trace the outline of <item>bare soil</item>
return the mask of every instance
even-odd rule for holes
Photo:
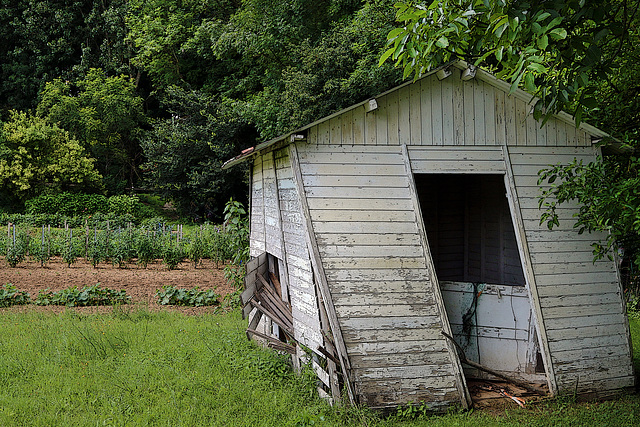
[[[192,262],[184,262],[175,270],[168,270],[162,262],[151,263],[145,268],[135,264],[129,264],[126,269],[102,263],[95,268],[87,261],[79,260],[69,268],[60,258],[54,258],[43,267],[36,261],[26,261],[12,269],[4,260],[0,261],[0,286],[10,283],[35,298],[41,290],[56,291],[75,286],[79,288],[98,284],[102,287],[117,290],[125,290],[132,300],[131,308],[142,307],[152,310],[172,310],[190,314],[200,314],[214,312],[217,307],[188,307],[162,306],[156,303],[156,291],[166,285],[188,289],[196,287],[201,290],[214,289],[221,298],[235,290],[226,283],[223,272],[223,266],[209,260],[203,260],[196,268]],[[27,306],[15,306],[5,310],[23,310],[64,311],[67,307],[43,307],[29,305]],[[85,312],[110,312],[112,307],[79,307],[73,309]]]

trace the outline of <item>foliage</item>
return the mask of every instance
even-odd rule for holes
[[[88,189],[99,187],[101,177],[94,168],[94,161],[86,156],[84,149],[67,132],[55,125],[47,124],[44,120],[26,113],[11,111],[10,120],[2,125],[0,131],[0,192],[10,194],[23,203],[27,198],[46,191],[62,191],[72,186]]]
[[[29,294],[23,291],[19,291],[14,285],[8,283],[4,285],[2,289],[0,289],[0,307],[7,307],[15,305],[24,305],[29,303],[30,299]]]
[[[160,257],[160,249],[158,240],[151,233],[148,232],[137,235],[135,242],[135,252],[137,259],[137,263],[146,268],[149,263],[154,261]]]
[[[42,306],[55,305],[61,305],[70,307],[99,306],[126,304],[130,302],[130,297],[126,295],[126,291],[122,290],[119,291],[106,288],[101,288],[99,283],[97,285],[84,287],[81,290],[76,287],[69,288],[54,292],[48,291],[41,291],[33,302],[34,304]]]
[[[163,261],[169,270],[175,270],[179,264],[184,261],[185,257],[185,253],[181,246],[177,244],[173,245],[169,245],[164,247]]]
[[[77,259],[81,254],[80,250],[75,242],[73,238],[73,230],[70,230],[63,247],[61,254],[61,256],[64,262],[67,263],[68,267],[75,263]]]
[[[214,290],[209,290],[205,291],[194,288],[190,290],[178,288],[168,285],[159,290],[157,290],[156,295],[158,299],[158,303],[162,305],[195,306],[194,307],[218,305],[219,303],[220,296],[216,294]]]
[[[125,76],[107,76],[101,69],[90,69],[84,77],[72,83],[59,78],[47,83],[41,95],[37,110],[38,115],[50,123],[65,129],[97,160],[96,166],[104,177],[103,182],[110,194],[118,194],[137,183],[138,167],[141,162],[140,155],[139,138],[146,121],[142,106],[142,98],[136,93],[134,81]]]
[[[13,230],[13,235],[7,243],[7,250],[6,259],[9,265],[14,268],[25,259],[28,249],[30,240],[29,235],[24,233],[20,231],[16,232],[15,227]]]
[[[381,63],[391,59],[404,70],[404,76],[418,76],[451,60],[462,59],[476,66],[488,66],[499,78],[511,80],[511,91],[520,86],[539,97],[534,106],[534,117],[547,119],[554,113],[564,110],[573,111],[577,123],[581,123],[583,113],[596,107],[598,103],[592,82],[618,73],[620,52],[633,49],[638,33],[634,23],[634,15],[639,5],[635,1],[619,0],[592,1],[586,0],[561,0],[550,2],[522,2],[501,0],[487,1],[455,0],[446,1],[435,0],[425,4],[418,2],[400,2],[396,4],[398,21],[403,25],[388,34],[389,48],[381,58]]]
[[[177,87],[170,87],[160,94],[163,105],[171,114],[170,118],[155,120],[152,129],[142,141],[142,146],[147,162],[144,167],[148,184],[163,197],[170,200],[182,215],[197,222],[206,221],[221,221],[222,215],[220,201],[227,200],[232,196],[239,196],[246,200],[246,188],[245,169],[222,170],[222,164],[240,151],[240,147],[248,141],[255,140],[255,135],[247,125],[232,116],[226,116],[219,109],[219,105],[210,95],[197,91],[186,91]]]
[[[225,206],[225,227],[230,237],[230,250],[233,255],[230,263],[225,266],[224,273],[226,281],[239,290],[243,285],[243,280],[245,273],[245,265],[249,258],[249,220],[246,214],[246,211],[240,202],[230,199]]]
[[[111,74],[123,74],[136,75],[137,71],[130,63],[132,47],[125,42],[126,28],[124,22],[127,0],[105,0],[98,2],[90,0],[76,0],[72,2],[60,0],[25,0],[18,2],[11,0],[0,0],[0,31],[3,35],[3,42],[0,47],[0,111],[11,108],[28,109],[34,108],[44,83],[57,78],[71,79],[85,72],[91,67],[101,67]]]

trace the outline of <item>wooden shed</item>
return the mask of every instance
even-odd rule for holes
[[[576,206],[561,205],[559,226],[551,230],[540,224],[538,171],[552,164],[594,159],[599,149],[593,144],[606,134],[584,123],[577,129],[569,114],[556,115],[542,129],[531,115],[531,96],[520,90],[509,96],[509,85],[478,69],[474,77],[463,63],[453,63],[417,81],[408,83],[248,150],[225,164],[225,168],[244,161],[251,161],[250,244],[252,260],[247,267],[244,314],[250,319],[248,333],[281,350],[291,352],[296,360],[305,355],[318,374],[321,391],[338,399],[343,385],[352,400],[379,409],[420,401],[437,410],[453,405],[470,406],[468,381],[488,374],[462,365],[457,348],[444,334],[452,336],[469,359],[512,377],[547,387],[550,394],[573,393],[603,396],[634,386],[629,331],[616,263],[606,259],[593,262],[591,243],[604,236],[577,233],[572,226]]]

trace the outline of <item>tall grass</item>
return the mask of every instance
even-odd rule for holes
[[[307,373],[297,377],[292,373],[286,358],[248,342],[244,334],[245,326],[237,311],[223,315],[186,316],[168,312],[153,313],[137,309],[131,312],[116,308],[112,314],[82,315],[70,310],[61,315],[47,314],[30,311],[19,313],[10,311],[0,312],[0,426],[90,426],[101,425],[132,426],[458,426],[522,425],[533,426],[579,425],[592,426],[631,426],[640,424],[640,398],[633,396],[598,404],[578,404],[566,399],[543,402],[524,410],[516,408],[498,416],[479,412],[458,412],[409,420],[395,417],[381,418],[362,408],[331,407],[316,397],[313,377]],[[631,325],[636,361],[640,356],[640,321],[632,319]]]

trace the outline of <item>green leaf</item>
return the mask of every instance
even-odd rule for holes
[[[547,35],[543,35],[543,36],[537,39],[536,42],[537,46],[542,50],[545,50],[548,46],[549,42],[548,41],[548,37]]]
[[[441,48],[445,48],[449,46],[449,42],[447,38],[444,35],[437,40],[435,44],[439,47]]]
[[[534,82],[534,78],[533,74],[529,73],[527,73],[524,78],[525,84],[525,89],[531,92],[535,92],[536,88],[536,86]]]
[[[557,40],[565,39],[567,36],[567,32],[565,29],[561,28],[555,28],[549,32],[549,36],[550,35],[552,39]]]

